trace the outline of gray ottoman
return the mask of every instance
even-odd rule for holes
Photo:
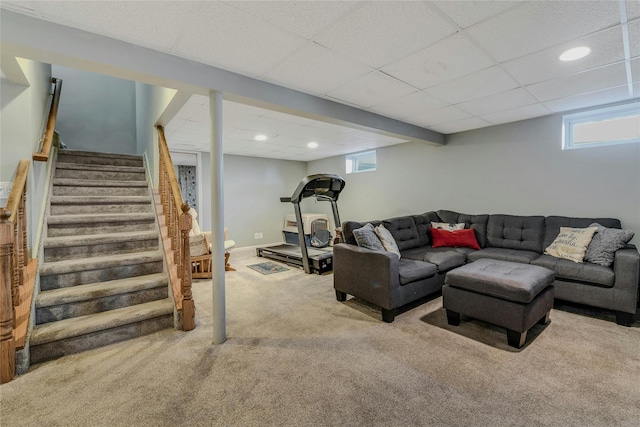
[[[443,297],[443,305],[446,310],[448,323],[455,326],[459,324],[461,314],[507,328],[508,345],[520,349],[524,344],[528,330],[537,322],[547,323],[554,299],[553,290],[554,272],[546,268],[532,265],[487,259],[481,259],[453,270],[447,273],[442,291]]]

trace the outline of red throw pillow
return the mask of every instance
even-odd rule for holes
[[[432,239],[433,241],[432,246],[433,248],[440,247],[467,247],[475,249],[481,249],[476,238],[474,229],[467,229],[451,231],[440,229],[431,228]]]

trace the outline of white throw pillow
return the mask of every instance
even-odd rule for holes
[[[459,223],[455,224],[451,223],[446,223],[432,222],[431,224],[432,228],[441,229],[449,231],[463,230],[465,228],[465,224],[463,223]]]
[[[195,236],[190,236],[189,240],[190,246],[190,256],[199,256],[208,254],[209,250],[207,246],[204,234],[200,234]]]
[[[588,247],[593,237],[597,230],[597,227],[580,228],[560,227],[560,233],[552,243],[546,248],[544,253],[559,258],[568,259],[577,263],[582,263]]]
[[[399,258],[401,257],[399,249],[395,240],[390,232],[381,224],[379,226],[375,227],[374,231],[380,240],[382,244],[386,251],[391,252],[397,254]]]

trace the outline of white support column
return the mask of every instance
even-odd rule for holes
[[[226,342],[226,317],[225,284],[224,237],[224,224],[223,145],[222,133],[223,101],[222,93],[211,89],[209,95],[211,126],[210,168],[211,174],[211,195],[212,265],[212,290],[213,304],[212,308],[213,326],[213,344],[220,344]]]

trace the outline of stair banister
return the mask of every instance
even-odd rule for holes
[[[42,141],[41,151],[33,153],[33,161],[48,161],[50,155],[53,139],[57,117],[58,107],[60,98],[62,83],[62,79],[56,78],[52,78],[51,81],[55,85],[48,116]]]
[[[0,306],[2,310],[0,317],[0,341],[2,345],[2,362],[0,368],[2,372],[1,383],[9,381],[15,376],[15,350],[24,348],[35,281],[34,271],[38,260],[28,258],[26,209],[27,189],[27,177],[30,164],[29,160],[20,160],[16,174],[7,202],[6,209],[1,210],[1,247],[0,252],[2,271],[0,278]]]
[[[174,259],[167,259],[170,269],[175,271],[175,278],[170,272],[170,277],[176,309],[182,312],[182,328],[186,331],[195,329],[195,308],[191,290],[192,281],[191,272],[191,261],[189,247],[189,232],[192,226],[192,219],[189,213],[190,206],[183,201],[172,161],[162,126],[157,126],[159,151],[159,193],[163,212],[170,242],[170,249]]]
[[[6,383],[12,380],[15,376],[15,341],[13,336],[15,315],[12,293],[12,283],[13,234],[13,226],[9,219],[11,212],[5,208],[0,208],[0,384]]]

